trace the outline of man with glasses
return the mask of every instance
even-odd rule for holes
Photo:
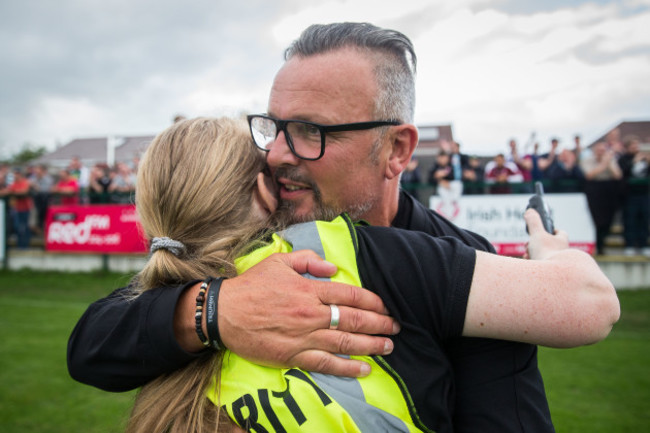
[[[267,162],[279,189],[282,213],[293,222],[332,218],[344,212],[375,225],[391,226],[421,231],[437,236],[452,236],[479,250],[494,251],[486,239],[458,228],[399,190],[399,178],[417,145],[418,133],[413,123],[416,58],[411,42],[403,34],[366,24],[344,23],[310,27],[285,52],[286,62],[276,76],[269,99],[268,114],[248,116],[254,143],[268,153]],[[318,273],[318,263],[296,253],[282,257],[273,257],[240,276],[223,282],[219,298],[218,321],[223,344],[237,354],[265,365],[290,366],[340,375],[359,376],[369,373],[365,364],[331,354],[390,354],[393,343],[388,338],[366,334],[394,334],[399,328],[382,312],[381,301],[362,289],[301,279],[288,268],[292,265],[301,272]],[[69,366],[72,376],[85,383],[115,391],[134,388],[163,373],[170,372],[192,360],[203,347],[194,330],[194,304],[200,285],[192,283],[173,290],[150,290],[130,304],[120,298],[121,290],[91,306],[75,329],[69,344]],[[454,430],[490,432],[553,431],[533,345],[483,339],[460,339],[446,342],[447,355],[453,366],[456,396],[453,418]],[[289,289],[293,295],[290,305],[278,305],[276,300]]]

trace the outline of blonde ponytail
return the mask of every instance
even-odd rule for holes
[[[147,150],[140,164],[136,189],[136,206],[146,238],[167,237],[181,243],[186,249],[177,255],[166,249],[156,250],[136,279],[136,291],[140,292],[157,287],[167,287],[210,276],[235,276],[234,260],[269,222],[260,220],[251,210],[256,177],[265,164],[263,155],[253,145],[244,120],[202,118],[177,122],[157,136]],[[217,431],[220,424],[219,409],[206,399],[205,392],[211,378],[220,367],[220,360],[216,353],[208,353],[183,369],[156,379],[142,388],[137,397],[127,428],[127,433],[155,433],[159,432],[180,433]],[[226,426],[223,414],[220,427]]]

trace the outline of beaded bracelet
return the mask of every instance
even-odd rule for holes
[[[206,316],[206,327],[208,336],[210,340],[210,346],[215,350],[219,350],[225,348],[225,347],[221,339],[218,324],[218,302],[221,285],[225,277],[220,277],[218,278],[212,279],[207,295]]]
[[[203,306],[205,301],[205,297],[206,291],[209,286],[214,279],[213,277],[208,277],[203,282],[200,287],[199,292],[196,298],[196,310],[195,314],[196,326],[196,332],[200,340],[205,347],[210,347],[210,343],[208,339],[205,335],[202,328],[202,320]]]

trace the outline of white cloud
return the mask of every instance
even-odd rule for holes
[[[630,17],[621,18],[605,21],[597,27],[598,34],[605,38],[601,44],[599,44],[599,48],[609,52],[617,52],[638,46],[644,46],[647,48],[650,43],[650,11]]]
[[[631,7],[642,6],[650,6],[650,0],[624,0],[623,3],[627,6]]]
[[[431,16],[432,20],[452,14],[458,9],[491,2],[487,0],[439,0],[435,2],[428,0],[411,0],[405,1],[383,0],[331,0],[327,2],[315,1],[303,3],[303,7],[298,10],[289,12],[273,27],[273,33],[276,39],[284,47],[299,36],[300,32],[310,24],[347,21],[370,22],[379,25],[388,26],[388,23],[399,23],[395,26],[389,26],[412,36],[414,20],[419,16]]]
[[[460,9],[421,35],[415,42],[421,56],[416,119],[423,123],[452,121],[455,135],[468,151],[491,154],[495,148],[501,149],[512,135],[524,141],[533,130],[544,140],[556,135],[564,135],[567,142],[572,134],[583,132],[586,139],[594,139],[618,121],[635,115],[650,118],[650,101],[645,112],[625,111],[626,101],[650,100],[650,85],[646,77],[650,76],[650,66],[648,44],[649,12],[625,16],[619,6],[610,4],[602,6],[590,4],[576,8],[565,8],[552,12],[510,16],[493,10]],[[435,56],[422,55],[422,46]],[[638,53],[624,51],[639,48]],[[580,49],[588,47],[581,57]],[[639,103],[632,105],[638,111]]]
[[[97,131],[97,125],[103,124],[113,116],[112,112],[105,107],[99,106],[91,100],[82,97],[76,98],[46,97],[40,103],[34,113],[32,134],[37,137],[36,141],[44,141],[53,138],[59,141],[66,141],[76,137],[92,136],[107,135],[111,131]],[[50,135],[54,133],[54,138]]]

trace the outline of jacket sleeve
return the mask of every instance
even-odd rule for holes
[[[173,329],[174,310],[179,297],[183,290],[197,281],[193,281],[185,285],[171,288],[159,288],[147,291],[137,297],[133,297],[128,287],[118,289],[106,297],[91,304],[75,326],[68,343],[67,358],[68,369],[72,378],[80,382],[108,391],[119,392],[131,390],[141,386],[159,375],[177,370],[190,362],[200,355],[186,352],[176,342]]]

